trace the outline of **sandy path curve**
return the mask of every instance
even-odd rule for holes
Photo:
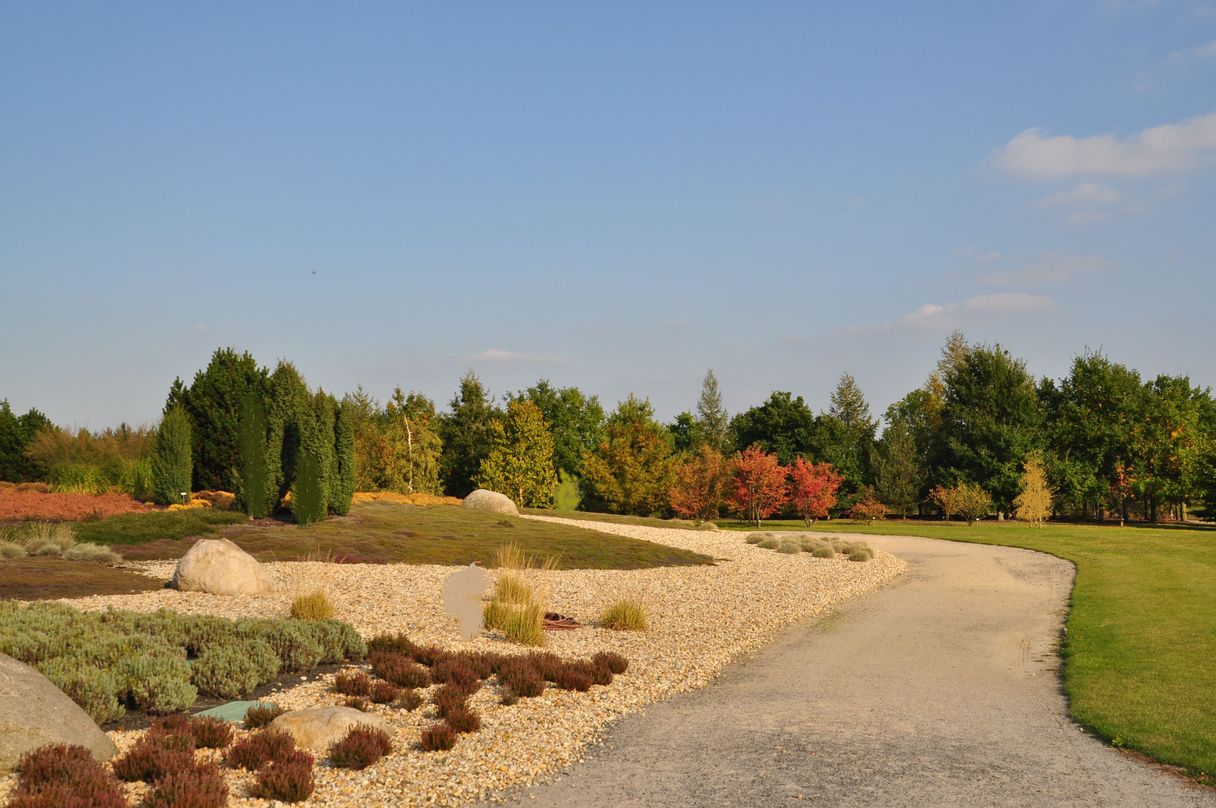
[[[842,806],[1216,806],[1216,793],[1132,760],[1083,733],[1067,719],[1054,650],[1072,581],[1072,565],[1050,556],[1016,549],[899,537],[873,537],[870,543],[909,561],[910,573],[888,588],[849,604],[831,618],[787,631],[779,641],[729,669],[710,687],[671,699],[618,722],[592,757],[553,783],[515,792],[510,800],[531,806],[766,806],[812,804]]]

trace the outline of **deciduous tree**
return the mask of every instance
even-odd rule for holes
[[[1052,514],[1053,492],[1049,486],[1041,453],[1036,452],[1028,456],[1024,464],[1024,469],[1020,484],[1020,492],[1014,501],[1016,519],[1029,522],[1038,527]]]
[[[789,504],[809,527],[818,519],[827,518],[831,509],[837,504],[837,492],[844,478],[827,462],[812,463],[799,456],[789,467]]]
[[[741,517],[753,522],[759,527],[763,519],[779,511],[787,502],[786,469],[780,463],[776,454],[767,453],[758,446],[753,446],[737,454],[732,465],[732,481],[729,503]]]
[[[476,482],[479,486],[508,495],[520,506],[546,508],[553,506],[554,491],[558,482],[553,461],[554,445],[552,436],[538,406],[529,399],[516,399],[508,403],[505,418],[491,423],[491,449],[482,463]]]
[[[775,453],[782,464],[789,464],[797,455],[813,455],[816,423],[814,415],[801,396],[795,397],[790,392],[774,391],[764,403],[737,415],[732,421],[732,429],[738,449],[745,449],[757,444],[764,451]]]
[[[672,472],[672,452],[671,439],[665,428],[654,420],[651,404],[632,396],[621,403],[608,419],[604,437],[594,452],[584,455],[584,508],[648,516],[667,508]]]
[[[722,454],[708,443],[703,443],[695,452],[687,454],[682,461],[676,464],[669,498],[672,510],[682,517],[694,520],[697,524],[717,518],[724,496],[728,468]]]

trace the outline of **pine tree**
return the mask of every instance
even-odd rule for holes
[[[271,509],[271,482],[268,471],[266,437],[266,415],[264,406],[258,397],[251,393],[246,395],[242,404],[239,433],[240,467],[239,484],[236,493],[237,501],[249,516],[259,518],[267,516]]]
[[[505,418],[491,424],[491,450],[482,462],[476,481],[478,486],[509,495],[519,506],[549,508],[553,503],[554,490],[558,483],[553,464],[553,439],[539,408],[531,400],[517,399],[509,403]]]
[[[157,433],[151,457],[151,473],[154,498],[161,505],[181,502],[191,492],[192,472],[192,431],[190,419],[182,407],[174,406],[165,413]]]
[[[907,424],[901,420],[895,420],[885,430],[876,452],[874,472],[878,497],[898,510],[905,519],[909,512],[917,507],[923,480],[923,474],[915,441]]]
[[[1016,519],[1029,522],[1038,527],[1051,515],[1053,497],[1053,493],[1048,484],[1042,456],[1039,452],[1030,454],[1026,459],[1018,496],[1014,500]]]
[[[733,445],[733,438],[730,427],[730,418],[723,405],[717,378],[713,370],[708,369],[704,378],[702,389],[696,406],[697,414],[695,425],[693,447],[700,443],[707,444],[719,452],[729,452]]]
[[[441,419],[442,457],[442,473],[445,489],[451,496],[464,497],[475,488],[473,480],[489,450],[491,424],[500,417],[500,413],[492,406],[486,390],[475,374],[471,370],[461,379],[459,391],[450,404],[451,412]]]

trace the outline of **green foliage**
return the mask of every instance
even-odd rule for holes
[[[482,462],[476,481],[479,486],[506,494],[522,507],[550,507],[553,502],[553,492],[557,485],[553,456],[554,450],[553,440],[539,408],[530,400],[517,399],[509,402],[505,418],[493,421],[489,430],[490,451]]]
[[[89,661],[72,657],[56,657],[38,666],[40,671],[99,724],[116,720],[126,713],[118,698],[120,691],[119,682],[113,672],[97,667]]]
[[[8,401],[0,399],[0,480],[15,482],[31,481],[39,478],[46,472],[37,459],[30,457],[27,453],[38,433],[53,426],[47,417],[37,410],[32,408],[24,414],[19,416],[14,413]]]
[[[183,491],[188,495],[192,488],[192,426],[185,410],[176,406],[166,412],[157,433],[152,452],[151,465],[152,488],[155,501],[162,505],[183,501]]]
[[[323,394],[315,399],[311,416],[304,424],[300,447],[296,460],[296,475],[292,506],[297,523],[302,526],[325,519],[328,503],[328,480],[327,473],[333,453],[331,436],[332,432],[332,420],[324,418],[329,406]]]
[[[191,421],[193,442],[194,482],[196,489],[235,491],[239,480],[240,458],[239,426],[242,403],[247,395],[251,394],[264,401],[269,393],[269,375],[266,369],[258,366],[252,355],[247,352],[239,354],[232,348],[216,349],[207,367],[197,373],[189,388],[177,381],[171,391],[166,411],[178,403],[184,408]]]
[[[349,512],[355,488],[357,474],[355,454],[354,424],[355,414],[353,404],[345,399],[335,409],[334,442],[334,475],[330,482],[329,493],[329,509],[337,515],[345,515]]]
[[[723,405],[717,378],[712,369],[708,369],[704,378],[702,388],[696,407],[697,413],[692,432],[692,444],[689,448],[695,449],[702,444],[706,444],[720,453],[729,453],[734,447],[734,437],[731,429],[730,418]]]
[[[559,469],[558,476],[558,485],[554,493],[554,510],[561,512],[572,512],[578,509],[582,500],[582,496],[579,478]]]
[[[599,622],[602,627],[614,630],[646,630],[648,625],[647,610],[642,602],[626,599],[622,599],[608,606],[600,616]]]
[[[669,433],[653,419],[653,410],[648,401],[641,401],[632,395],[619,405],[608,421],[604,437],[594,452],[584,458],[584,481],[585,501],[592,509],[618,513],[649,515],[666,509],[672,477],[672,447]]]
[[[291,363],[280,361],[269,378],[269,405],[267,409],[268,432],[267,447],[268,474],[277,490],[272,494],[275,503],[280,503],[295,486],[298,458],[303,438],[304,425],[311,417],[311,396],[301,375]]]
[[[88,520],[75,524],[76,537],[81,541],[109,545],[134,545],[157,540],[174,540],[211,534],[223,527],[245,521],[246,517],[243,513],[205,508],[194,508],[171,511],[151,511],[123,514],[98,520]]]
[[[442,492],[441,470],[444,456],[444,447],[440,432],[442,426],[433,401],[419,393],[411,392],[407,397],[398,386],[377,422],[380,436],[383,443],[384,470],[378,477],[379,483],[376,487],[408,493],[419,492],[438,494]]]
[[[267,434],[267,419],[264,403],[252,391],[243,396],[239,426],[239,447],[240,467],[239,484],[235,492],[238,505],[251,517],[260,518],[268,516],[272,509],[272,483],[268,461]]]
[[[844,479],[840,491],[841,499],[847,499],[871,482],[871,454],[873,450],[876,422],[871,418],[869,407],[855,379],[845,372],[831,395],[831,407],[818,419],[814,441],[816,459],[829,462]]]
[[[905,517],[917,507],[924,478],[924,470],[919,460],[917,447],[911,430],[907,422],[897,418],[889,424],[878,444],[874,459],[874,474],[877,493],[880,498]]]
[[[193,682],[203,694],[228,699],[233,699],[248,696],[263,680],[264,670],[258,665],[258,660],[247,654],[248,644],[220,645],[209,649],[196,659],[193,668]],[[277,667],[278,659],[276,655],[273,659]]]
[[[198,690],[190,682],[191,670],[185,659],[185,653],[179,655],[146,655],[132,658],[123,662],[118,670],[121,685],[136,708],[153,713],[183,712],[197,700]]]
[[[464,497],[477,487],[474,481],[491,446],[491,425],[499,419],[501,414],[492,406],[490,397],[474,372],[470,371],[461,379],[459,391],[450,403],[450,412],[442,417],[440,432],[443,448],[441,467],[445,492],[453,496]]]
[[[86,463],[61,463],[53,466],[48,471],[47,480],[53,492],[62,493],[99,494],[106,492],[110,486],[106,477],[99,467]]]
[[[774,391],[766,402],[735,416],[731,423],[736,448],[741,451],[755,445],[767,452],[775,453],[781,465],[788,465],[798,455],[812,456],[815,445],[816,424],[814,415],[801,396],[795,397],[790,392]]]
[[[527,399],[538,407],[552,435],[553,445],[553,462],[558,475],[578,476],[582,474],[583,455],[595,449],[601,439],[605,423],[605,413],[596,396],[587,396],[575,387],[556,388],[543,378],[534,385],[521,393],[513,395],[511,399]]]

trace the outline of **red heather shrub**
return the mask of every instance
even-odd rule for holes
[[[233,730],[230,722],[216,717],[192,718],[189,726],[197,748],[221,749],[227,747],[233,740]]]
[[[451,707],[443,717],[449,726],[457,733],[470,733],[478,731],[481,727],[480,719],[477,713],[470,708],[467,704]]]
[[[432,682],[439,684],[448,684],[459,688],[469,694],[475,693],[481,686],[481,678],[468,661],[458,656],[451,656],[436,663],[432,668],[430,674]]]
[[[545,680],[554,682],[559,671],[563,670],[566,663],[558,656],[551,652],[535,652],[523,657],[531,663]]]
[[[425,751],[444,751],[452,749],[456,742],[457,735],[453,729],[445,723],[437,723],[423,730],[421,734],[420,742],[421,748]]]
[[[786,469],[780,465],[776,455],[767,453],[755,445],[737,454],[732,464],[732,479],[728,501],[738,514],[759,526],[761,520],[775,513],[783,507],[787,499],[786,480]]]
[[[370,687],[368,696],[373,703],[380,704],[385,704],[393,702],[397,697],[400,691],[398,687],[388,682],[374,682]]]
[[[143,808],[225,808],[228,800],[228,787],[220,771],[213,763],[191,765],[184,768],[171,771],[153,784],[153,789],[143,804]]]
[[[11,808],[128,808],[121,784],[82,746],[53,745],[39,748],[23,755],[18,761],[19,781],[7,805]]]
[[[278,730],[263,729],[236,742],[228,751],[225,763],[232,768],[243,768],[250,771],[256,771],[268,762],[283,760],[295,749],[292,737],[285,732]]]
[[[367,700],[360,698],[352,697],[345,700],[344,699],[343,706],[361,711],[362,712],[367,712],[369,708]]]
[[[519,702],[520,696],[509,687],[504,686],[501,691],[500,698],[500,703],[505,706],[511,706]]]
[[[411,657],[416,649],[415,644],[403,633],[379,635],[370,640],[367,644],[369,655],[379,652],[388,652]]]
[[[314,771],[314,757],[299,750],[290,753],[282,759],[258,770],[253,790],[255,795],[264,799],[285,802],[300,802],[310,797],[315,788]]]
[[[449,711],[455,708],[466,706],[468,694],[458,688],[451,685],[445,685],[432,694],[432,701],[441,717],[446,717]]]
[[[430,646],[415,646],[412,653],[413,660],[421,665],[432,666],[448,656],[448,652],[437,646],[432,645]]]
[[[578,663],[588,674],[591,678],[592,682],[597,685],[610,685],[613,679],[613,672],[604,664],[598,664],[594,662]]]
[[[120,779],[128,782],[141,781],[151,783],[174,771],[191,767],[194,762],[194,740],[191,734],[171,734],[151,728],[126,753],[112,762],[113,773]]]
[[[41,784],[66,781],[78,773],[98,764],[87,749],[83,746],[56,744],[41,747],[23,754],[19,759],[17,767],[22,785],[32,786]]]
[[[379,677],[393,684],[403,687],[425,687],[431,684],[431,677],[427,670],[421,666],[412,662],[403,655],[392,653],[378,653],[373,656],[369,656],[373,673]]]
[[[586,692],[592,687],[593,680],[586,667],[575,663],[568,663],[555,673],[554,682],[559,688],[581,692]]]
[[[412,688],[402,689],[397,699],[396,704],[407,711],[411,712],[418,708],[423,702],[422,698],[415,689]]]
[[[625,673],[628,669],[628,660],[621,654],[614,652],[599,652],[592,656],[591,660],[593,664],[606,667],[615,675],[619,675]]]
[[[373,727],[355,726],[344,737],[330,746],[329,755],[334,765],[343,768],[362,770],[373,764],[389,753],[392,748],[390,736],[384,731]]]
[[[151,720],[150,731],[160,732],[164,734],[191,735],[190,720],[185,714],[177,713],[167,715],[155,717]]]
[[[244,727],[250,730],[259,729],[266,726],[279,716],[286,712],[284,708],[271,704],[256,704],[248,708],[244,718]]]
[[[831,464],[824,462],[813,464],[798,456],[789,468],[789,503],[797,514],[809,525],[815,520],[828,517],[830,508],[836,505],[837,499],[836,493],[844,478],[835,471]]]
[[[337,674],[334,684],[335,691],[341,694],[351,696],[366,696],[370,693],[371,681],[367,674],[361,671],[350,671]]]
[[[529,658],[519,657],[499,665],[498,672],[500,683],[518,697],[527,698],[538,696],[543,692],[545,685],[544,678],[536,666]]]

